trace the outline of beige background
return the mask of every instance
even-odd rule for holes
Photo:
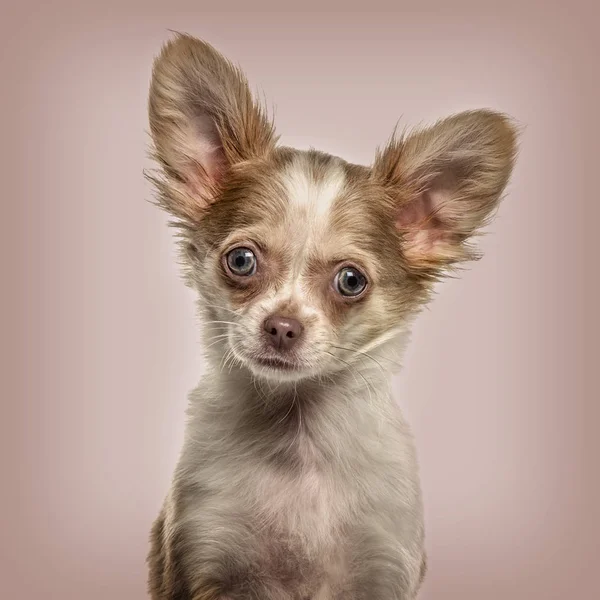
[[[251,80],[275,105],[284,143],[318,147],[367,164],[399,119],[412,124],[462,109],[486,106],[510,112],[526,127],[510,194],[483,246],[487,256],[459,280],[449,282],[419,323],[396,390],[417,434],[426,504],[430,569],[422,600],[585,600],[600,597],[598,578],[600,506],[597,359],[599,289],[598,106],[598,11],[580,1],[532,3],[394,2],[392,13],[373,2],[363,3],[372,11],[360,13],[349,8],[321,12],[326,3],[303,4],[303,13],[279,12],[247,1],[245,11],[212,12],[219,3],[131,0],[69,3],[40,1],[5,3],[0,9],[0,123],[2,306],[1,471],[0,597],[13,600],[142,600],[145,596],[147,533],[166,489],[181,444],[186,394],[202,372],[191,294],[181,285],[174,261],[174,247],[163,216],[146,201],[151,193],[141,174],[146,162],[146,98],[151,60],[172,28],[203,36],[245,66]]]

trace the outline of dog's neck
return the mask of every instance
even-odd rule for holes
[[[237,366],[229,370],[210,369],[192,397],[191,412],[191,431],[197,447],[198,429],[194,424],[196,416],[202,424],[210,417],[212,431],[211,436],[226,441],[227,451],[233,456],[254,456],[261,460],[285,465],[293,473],[295,468],[305,469],[317,464],[333,466],[351,473],[359,459],[368,461],[374,448],[386,443],[387,435],[394,429],[405,426],[402,415],[391,394],[391,373],[372,370],[359,373],[348,369],[325,377],[292,383],[278,383],[253,377],[244,367]]]
[[[293,426],[298,419],[304,419],[304,427],[319,426],[328,421],[359,421],[379,418],[395,408],[391,392],[391,372],[368,367],[348,369],[317,378],[309,378],[293,382],[278,382],[254,376],[247,368],[238,365],[230,370],[212,369],[210,375],[215,401],[223,412],[228,412],[237,419],[241,418],[262,427],[281,426],[287,423]]]

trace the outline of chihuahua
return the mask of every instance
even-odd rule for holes
[[[243,73],[209,44],[187,35],[178,35],[165,45],[154,64],[149,99],[149,115],[154,157],[160,168],[148,174],[156,189],[156,202],[170,214],[177,229],[186,283],[198,293],[208,371],[190,397],[185,440],[168,495],[151,533],[149,588],[152,600],[413,600],[426,573],[423,515],[418,469],[412,435],[391,393],[391,380],[415,316],[428,301],[435,283],[459,264],[479,257],[469,242],[489,220],[507,185],[516,156],[516,130],[508,116],[488,110],[467,111],[389,139],[368,168],[316,150],[301,151],[280,145],[271,119],[253,96]]]

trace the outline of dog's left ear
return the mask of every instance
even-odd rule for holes
[[[154,156],[162,166],[166,181],[152,178],[160,193],[160,204],[170,213],[182,220],[196,222],[201,218],[206,208],[217,200],[229,171],[238,163],[263,157],[269,153],[276,141],[273,124],[251,93],[245,76],[239,69],[209,44],[191,36],[182,34],[176,36],[164,46],[154,64],[149,99],[149,117],[154,146]]]
[[[435,276],[446,267],[458,262],[474,258],[474,254],[467,244],[468,239],[483,226],[496,207],[509,179],[516,155],[516,129],[505,115],[485,110],[460,113],[439,122],[431,127],[419,130],[404,138],[394,139],[377,155],[372,174],[385,186],[392,201],[396,225],[402,236],[402,251],[410,268]]]

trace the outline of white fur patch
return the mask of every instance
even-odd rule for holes
[[[326,225],[331,207],[336,199],[342,192],[346,183],[346,176],[341,167],[331,167],[323,180],[317,182],[310,174],[309,167],[305,159],[301,158],[296,160],[288,169],[284,176],[284,184],[287,190],[290,202],[296,207],[302,209],[311,221],[321,224]]]

